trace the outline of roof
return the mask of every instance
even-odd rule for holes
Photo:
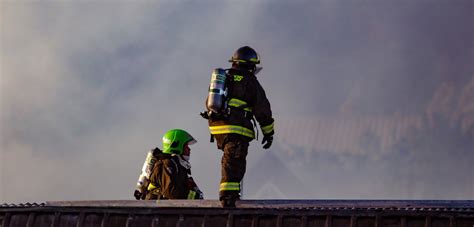
[[[329,226],[468,226],[474,226],[474,200],[323,200],[247,200],[237,201],[237,208],[221,208],[218,200],[194,200],[127,201],[121,200],[115,201],[59,201],[36,204],[6,204],[0,205],[0,226]]]

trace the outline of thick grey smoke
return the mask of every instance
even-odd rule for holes
[[[259,142],[252,142],[244,188],[245,198],[317,198],[474,199],[473,157],[474,119],[474,52],[472,27],[474,4],[471,0],[443,1],[320,1],[151,1],[1,1],[0,6],[0,111],[0,198],[0,202],[27,202],[53,200],[130,199],[147,150],[160,144],[161,135],[170,128],[185,128],[200,141],[192,147],[193,174],[208,199],[216,199],[220,174],[220,152],[209,141],[207,123],[197,114],[202,110],[212,67],[228,67],[227,60],[235,49],[243,45],[251,45],[261,54],[263,70],[258,76],[271,102],[276,121],[276,143],[271,151],[263,151]],[[290,191],[286,185],[302,184],[302,191]],[[260,185],[262,175],[271,180]],[[280,167],[267,163],[282,163]]]

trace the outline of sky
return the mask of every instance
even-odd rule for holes
[[[359,0],[271,1],[263,0],[143,1],[1,0],[0,8],[0,202],[12,203],[63,200],[103,200],[130,199],[148,149],[161,145],[161,136],[171,128],[184,128],[199,141],[191,147],[193,176],[208,199],[217,199],[221,152],[209,140],[207,124],[198,114],[203,110],[212,68],[229,67],[228,59],[237,48],[248,44],[260,54],[263,69],[257,76],[272,106],[276,130],[274,147],[266,152],[258,141],[251,142],[246,180],[257,183],[252,176],[261,174],[275,178],[273,184],[284,185],[296,176],[307,192],[279,192],[275,194],[285,198],[326,199],[474,199],[474,143],[474,28],[474,1],[470,0]],[[291,174],[280,179],[271,175],[276,171],[270,168],[258,169],[258,164],[264,162],[269,154],[280,161]],[[261,191],[253,184],[245,193],[251,198],[263,198]]]

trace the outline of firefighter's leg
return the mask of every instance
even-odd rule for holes
[[[223,206],[228,206],[232,207],[235,206],[235,201],[240,199],[240,184],[244,176],[246,169],[246,155],[247,157],[249,143],[245,139],[237,137],[230,137],[225,143],[223,147],[223,154],[221,162],[221,174],[222,176],[220,186],[219,197],[223,204]]]

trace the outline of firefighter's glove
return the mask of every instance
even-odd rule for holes
[[[204,199],[204,197],[203,193],[200,189],[196,187],[194,190],[196,193],[196,199]]]
[[[272,144],[273,140],[273,136],[264,136],[263,141],[262,139],[263,148],[266,149],[270,148],[270,147]]]
[[[137,199],[135,200],[140,200],[142,197],[142,191],[141,193],[138,189],[134,191],[134,197]]]

